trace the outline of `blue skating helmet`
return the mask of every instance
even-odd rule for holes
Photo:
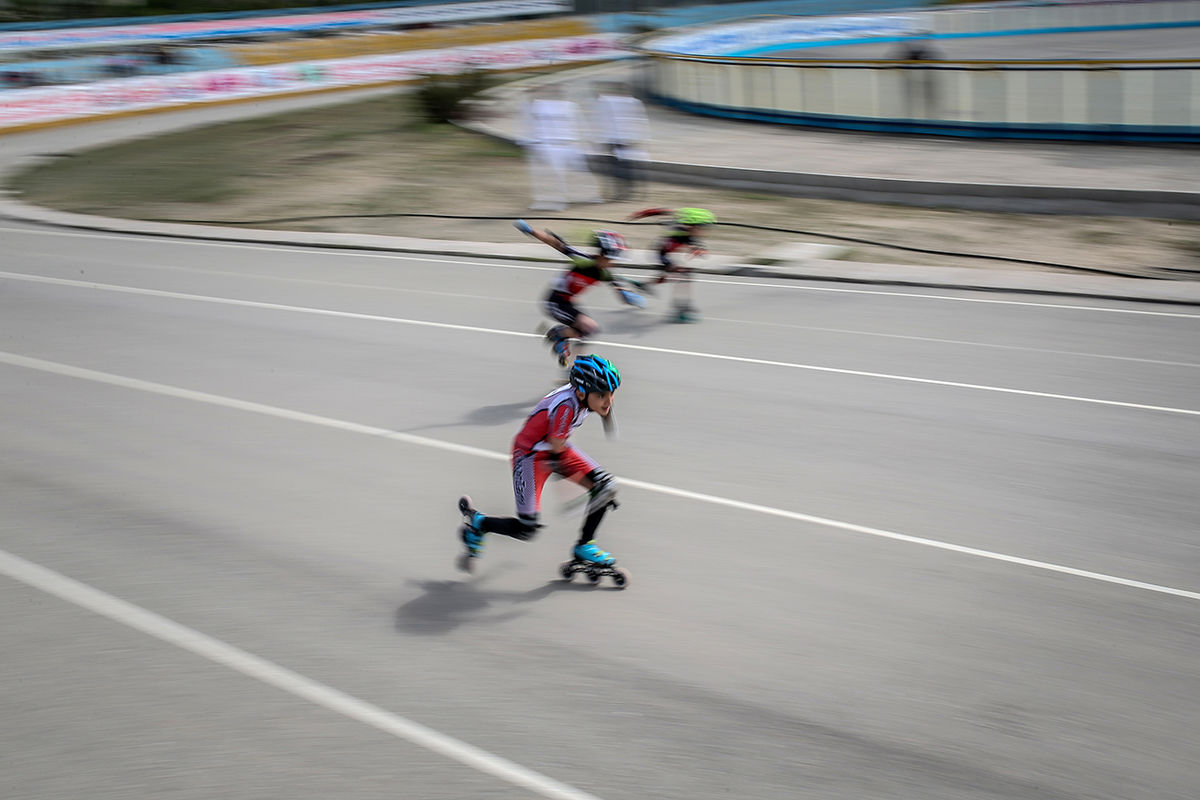
[[[593,355],[582,355],[576,358],[570,372],[570,383],[577,389],[587,393],[595,392],[600,393],[615,391],[620,385],[621,381],[620,373],[614,365],[606,359]]]

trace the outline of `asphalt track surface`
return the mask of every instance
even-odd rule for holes
[[[561,484],[547,487],[545,532],[529,544],[493,538],[476,576],[454,573],[457,495],[469,491],[485,511],[510,512],[506,448],[527,411],[560,377],[533,330],[551,265],[187,241],[56,230],[3,222],[0,285],[0,505],[0,638],[5,796],[17,798],[772,798],[1157,798],[1192,798],[1200,777],[1193,736],[1200,713],[1200,517],[1195,496],[1200,480],[1200,311],[1179,306],[711,277],[696,285],[704,324],[674,327],[595,290],[584,299],[606,330],[594,347],[622,368],[618,440],[589,420],[577,443],[623,479],[623,505],[604,522],[601,540],[634,575],[624,592],[555,580],[579,521],[561,514]]]

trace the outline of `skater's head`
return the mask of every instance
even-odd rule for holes
[[[606,359],[595,355],[582,355],[576,358],[570,372],[570,381],[581,401],[586,403],[588,409],[606,417],[612,406],[613,395],[621,383],[621,376],[616,367]]]
[[[625,239],[617,232],[598,230],[593,232],[590,244],[597,249],[597,261],[600,266],[607,266],[610,262],[619,260],[628,249]]]
[[[717,218],[712,212],[701,208],[688,207],[678,209],[675,214],[675,222],[689,233],[695,235],[699,235],[708,227],[716,224]]]

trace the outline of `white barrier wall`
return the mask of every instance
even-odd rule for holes
[[[1061,134],[1070,138],[1092,134],[1089,138],[1171,138],[1200,135],[1200,61],[1123,63],[1098,66],[1046,62],[1035,67],[943,61],[933,65],[898,66],[895,62],[764,62],[760,60],[693,59],[678,57],[657,60],[651,87],[657,97],[685,108],[726,116],[865,129],[917,130],[978,135],[1008,135]]]
[[[653,56],[649,89],[660,101],[700,113],[818,126],[994,137],[1033,137],[1181,141],[1200,141],[1200,59],[1163,61],[1061,62],[907,62],[886,60],[830,61],[690,55],[659,51],[653,39],[642,50]],[[1200,20],[1200,0],[1181,2],[1002,8],[931,12],[921,22],[934,21],[934,31],[1028,30]],[[736,37],[693,32],[664,37],[673,52],[686,44],[720,44],[723,49],[763,47],[772,28],[770,20],[737,26]],[[780,46],[795,43],[794,37],[775,39]],[[866,28],[870,20],[855,18],[855,27]],[[888,15],[880,22],[894,27],[895,17]]]

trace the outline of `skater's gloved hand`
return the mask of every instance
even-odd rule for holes
[[[513,224],[516,229],[527,235],[533,235],[533,229],[525,220],[517,219]]]
[[[622,288],[617,288],[622,300],[627,304],[637,308],[646,308],[646,302],[641,296],[631,290]]]
[[[566,451],[561,452],[547,451],[546,458],[546,464],[552,473],[561,474],[561,469],[563,461],[563,457]]]

